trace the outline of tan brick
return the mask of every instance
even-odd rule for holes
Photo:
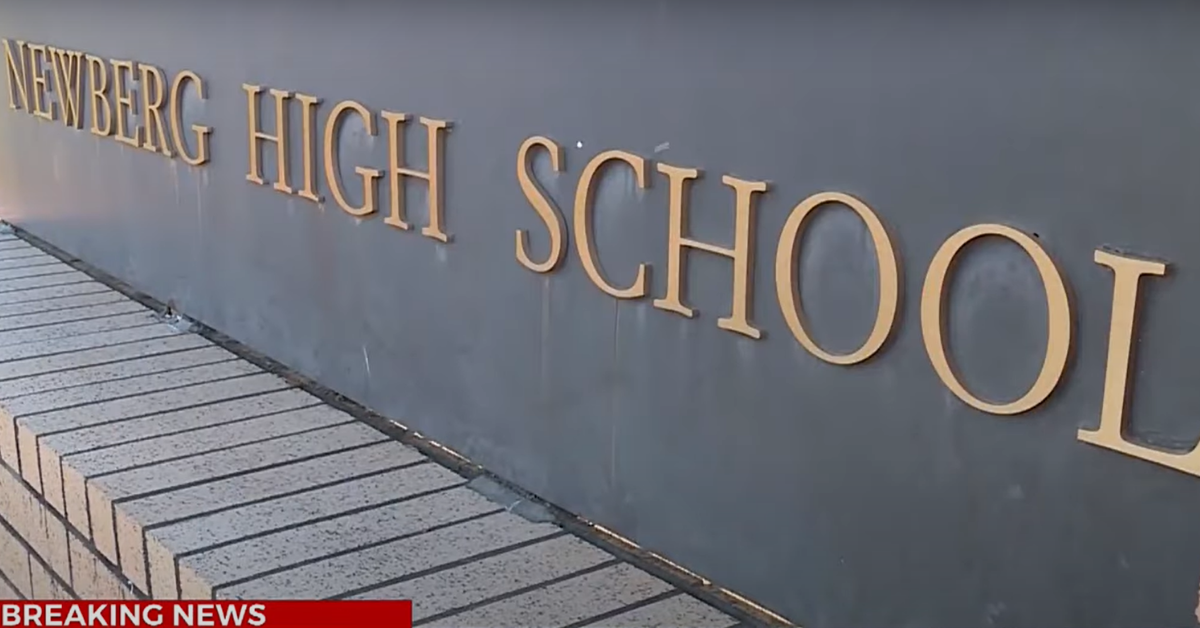
[[[87,546],[86,542],[72,533],[69,538],[71,562],[72,586],[79,599],[94,599],[111,600],[126,599],[130,597],[130,591],[123,581]]]
[[[23,482],[6,467],[0,467],[0,514],[44,561],[57,573],[64,574],[69,572],[66,541],[67,527],[64,522],[53,514]]]
[[[61,574],[56,578],[47,566],[37,560],[30,560],[33,591],[30,599],[41,600],[69,600],[74,598],[70,591],[59,579],[69,580],[71,573]]]
[[[29,552],[17,537],[5,527],[0,526],[0,570],[16,588],[22,596],[29,597],[32,591]]]
[[[0,601],[19,601],[25,599],[16,589],[11,586],[4,580],[0,580]]]

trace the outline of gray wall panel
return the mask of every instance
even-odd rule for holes
[[[0,208],[15,223],[388,416],[393,416],[556,503],[621,533],[808,626],[1191,625],[1200,577],[1200,478],[1076,441],[1076,429],[1098,423],[1112,292],[1111,273],[1091,259],[1099,245],[1119,246],[1171,262],[1169,276],[1145,280],[1130,434],[1141,442],[1187,450],[1200,438],[1200,387],[1194,386],[1200,212],[1200,6],[1166,1],[1106,5],[1010,3],[622,2],[159,2],[10,1],[0,8],[0,35],[199,73],[209,100],[189,100],[185,117],[213,127],[210,164],[198,168],[11,110],[0,112]],[[535,258],[547,251],[546,233],[521,194],[513,171],[518,146],[530,135],[547,135],[565,146],[565,170],[555,175],[542,155],[538,178],[568,217],[579,172],[598,151],[614,148],[706,172],[692,192],[691,227],[696,238],[727,245],[732,237],[733,197],[720,175],[772,182],[757,206],[754,319],[765,335],[758,341],[716,328],[730,304],[730,263],[708,254],[689,253],[688,300],[700,313],[691,320],[652,307],[651,298],[618,302],[591,285],[577,257],[574,229],[564,266],[549,275],[532,274],[514,260],[513,231],[528,228]],[[1033,233],[1058,264],[1073,294],[1073,360],[1052,398],[1016,418],[987,415],[964,405],[937,379],[923,348],[918,309],[926,266],[944,239],[965,225],[995,221]],[[246,182],[246,102],[242,82],[308,93],[324,98],[320,120],[339,99],[357,99],[376,113],[386,109],[454,121],[445,146],[447,244],[348,215],[327,199],[323,207]],[[853,194],[870,204],[887,224],[904,263],[902,310],[890,344],[866,364],[840,368],[812,358],[790,335],[773,294],[775,242],[793,204],[826,189]],[[988,240],[966,250],[949,291],[950,342],[967,386],[984,398],[1011,399],[1026,389],[1040,366],[1046,338],[1045,298],[1034,266],[1015,244]],[[846,351],[860,343],[874,319],[875,253],[862,223],[847,211],[819,213],[802,242],[799,274],[810,327],[827,350]],[[612,283],[628,284],[639,260],[651,264],[651,296],[662,296],[666,283],[667,184],[660,173],[641,191],[626,168],[607,169],[596,189],[595,242]],[[356,202],[354,165],[387,168],[387,143],[350,121],[340,137],[344,183]],[[425,165],[420,126],[408,129],[411,165]],[[411,218],[424,225],[424,187],[410,183]],[[271,147],[264,148],[264,172],[273,173]]]

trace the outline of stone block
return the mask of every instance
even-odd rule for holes
[[[92,479],[121,471],[163,463],[261,442],[343,424],[353,423],[360,427],[352,417],[327,405],[321,405],[272,414],[234,423],[227,423],[179,434],[143,440],[73,455],[63,461],[85,477]]]
[[[115,315],[94,319],[73,321],[37,327],[0,332],[0,346],[16,345],[27,343],[38,343],[60,338],[155,323],[160,322],[150,310],[139,312]]]
[[[738,621],[707,604],[685,594],[680,594],[636,608],[596,622],[587,624],[585,628],[673,628],[685,626],[689,628],[731,628],[738,625]]]
[[[115,291],[106,291],[31,301],[0,305],[0,318],[46,313],[126,301],[126,297]]]
[[[503,511],[479,518],[466,519],[495,509],[496,505],[464,487],[372,511],[263,537],[181,559],[178,567],[183,598],[207,597],[215,591],[221,599],[255,599],[280,595],[289,599],[316,599],[347,593],[440,566],[445,566],[485,553],[557,534],[558,528],[549,524],[535,524]]]
[[[61,262],[57,264],[49,264],[33,266],[26,266],[15,268],[0,268],[0,288],[5,280],[56,274],[67,272],[77,272],[73,268]]]
[[[285,381],[275,376],[266,374],[247,362],[233,360],[140,377],[71,388],[17,398],[6,402],[12,412],[13,407],[35,407],[41,410],[23,413],[14,410],[18,439],[18,453],[23,477],[40,492],[42,488],[37,441],[38,437],[79,428],[153,414],[158,412],[222,400],[237,396],[288,387]],[[210,350],[199,349],[182,354],[188,356]],[[208,359],[220,359],[220,353],[212,353]],[[132,394],[140,389],[142,393],[156,391],[151,394]]]
[[[355,597],[355,599],[409,599],[414,601],[414,620],[428,618],[460,608],[568,576],[580,571],[615,562],[614,557],[594,546],[571,536],[559,536],[547,540],[473,562],[395,584],[371,590]]]
[[[44,287],[12,292],[0,293],[0,306],[39,301],[54,298],[99,293],[116,293],[116,291],[96,281],[86,281],[86,282]],[[5,258],[0,257],[1,262]]]
[[[404,452],[399,456],[374,446],[372,460],[356,459],[350,456],[329,457],[302,463],[308,468],[292,470],[301,472],[302,481],[318,488],[229,508],[226,504],[260,492],[247,492],[245,483],[229,486],[223,491],[208,490],[201,496],[182,495],[183,491],[158,496],[142,502],[130,502],[122,505],[131,520],[143,526],[150,578],[149,591],[156,599],[178,599],[178,586],[175,558],[245,539],[300,526],[318,519],[328,519],[429,492],[463,485],[463,478],[431,462],[347,481],[338,481],[346,476],[386,465],[405,463]],[[216,511],[182,520],[170,507],[177,501],[191,506],[190,512]],[[270,486],[260,482],[260,488],[270,490]],[[225,482],[232,484],[240,477]],[[203,488],[219,488],[212,484]]]
[[[87,516],[82,505],[86,503],[85,477],[71,469],[58,464],[58,452],[51,448],[44,457],[49,461],[48,476],[41,467],[41,439],[34,438],[33,434],[46,434],[41,438],[50,443],[50,437],[64,435],[79,430],[105,426],[115,427],[127,422],[140,421],[137,425],[143,430],[147,428],[144,420],[188,410],[198,410],[214,403],[286,389],[291,385],[275,375],[261,373],[231,378],[161,391],[132,398],[126,398],[29,417],[28,423],[20,426],[22,456],[37,455],[37,464],[30,466],[30,473],[48,479],[53,485],[48,491],[43,483],[43,490],[55,506],[62,506],[80,533],[92,538]],[[235,369],[225,373],[245,372],[254,367],[244,362],[226,362],[215,365]]]
[[[165,324],[152,324],[124,329],[70,337],[47,341],[42,343],[29,343],[4,347],[0,347],[0,368],[14,368],[17,372],[30,367],[21,365],[35,361],[40,357],[64,355],[73,352],[149,339],[176,336],[181,335]],[[8,407],[0,402],[0,459],[14,468],[19,468],[19,463],[14,418]]]
[[[259,419],[166,437],[144,440],[85,453],[70,457],[61,463],[54,451],[44,446],[40,447],[44,477],[60,477],[58,487],[51,487],[48,482],[45,493],[49,502],[62,501],[63,487],[61,472],[63,463],[71,468],[71,478],[84,477],[92,480],[123,471],[176,461],[238,446],[300,433],[347,422],[347,415],[327,406],[316,406],[310,408],[263,417]],[[145,591],[146,579],[140,568],[141,561],[135,559],[130,565],[135,571],[128,572],[138,586]],[[140,532],[134,546],[119,555],[126,557],[141,553]],[[83,510],[85,503],[77,501],[71,505],[70,511]],[[79,494],[77,489],[72,489],[72,497]],[[130,543],[134,543],[133,537],[127,534]]]
[[[211,345],[209,341],[197,335],[189,334],[175,334],[140,341],[128,342],[33,358],[0,363],[0,395],[8,395],[10,381],[17,380],[14,384],[19,385],[21,379],[39,375],[46,375],[61,371],[67,371],[132,360],[203,347]]]
[[[27,396],[13,401],[12,405],[37,405],[43,409],[16,415],[18,429],[28,431],[41,437],[213,403],[273,391],[285,390],[291,385],[275,375],[263,372],[248,362],[234,360],[221,362],[113,382],[55,391],[60,398],[73,398],[76,402],[53,408],[54,398],[32,400],[26,404]],[[122,395],[122,386],[128,394]]]
[[[276,390],[164,412],[148,416],[75,429],[70,431],[42,436],[38,442],[49,446],[64,456],[77,453],[111,447],[126,443],[205,429],[228,423],[234,423],[258,417],[322,404],[318,398],[298,388]]]
[[[672,586],[630,565],[622,563],[602,570],[588,573],[571,579],[440,619],[423,625],[433,628],[461,628],[465,626],[563,626],[576,623],[670,591]]]
[[[47,254],[41,253],[35,253],[11,258],[0,258],[0,268],[18,268],[30,266],[47,265],[55,265],[62,264],[61,260]]]
[[[145,307],[134,301],[125,300],[96,305],[0,317],[0,332],[9,332],[24,329],[36,328],[65,323],[147,311]]]
[[[34,277],[28,277],[16,279],[0,280],[0,294],[68,284],[88,282],[92,279],[85,274],[74,270],[53,274]]]
[[[73,388],[115,380],[127,380],[138,376],[158,374],[182,368],[237,359],[226,350],[213,346],[197,336],[176,336],[153,341],[171,349],[159,348],[137,358],[56,369],[44,372],[0,380],[0,402],[16,413],[28,414],[31,410],[24,410],[33,400],[13,401],[18,398],[41,393],[43,399],[53,398],[50,392],[66,388]],[[42,362],[68,362],[70,358],[87,352],[79,352],[34,360],[26,360],[17,364],[29,369],[40,368]],[[6,370],[0,365],[0,376]],[[108,355],[123,353],[114,351]],[[73,399],[67,395],[62,399]],[[176,352],[165,353],[168,349]]]
[[[185,335],[166,324],[151,318],[151,321],[142,321],[134,326],[73,336],[51,339],[40,342],[4,346],[0,347],[0,365],[39,357],[56,355],[95,348],[112,346],[137,341],[170,336]]]
[[[15,251],[34,251],[41,252],[41,251],[20,238],[13,236],[6,236],[6,239],[0,241],[0,252]]]
[[[22,259],[32,257],[53,257],[47,255],[38,249],[31,246],[10,250],[0,251],[0,260],[5,260]]]
[[[271,414],[313,405],[320,400],[298,389],[285,389],[235,399],[196,406],[149,416],[107,423],[44,436],[37,440],[43,480],[43,494],[51,505],[68,516],[69,522],[87,536],[88,522],[82,482],[78,482],[70,500],[64,492],[67,484],[62,475],[60,458],[78,453],[100,451],[127,443],[140,442],[153,442],[158,437],[188,434],[246,420],[251,417]]]
[[[134,497],[238,475],[254,470],[361,447],[386,440],[385,436],[363,424],[354,423],[335,426],[319,431],[236,447],[196,457],[116,473],[87,482],[87,494],[94,542],[103,555],[122,566],[117,551],[116,523],[113,502]]]

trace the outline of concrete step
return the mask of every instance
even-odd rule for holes
[[[737,625],[738,620],[549,522],[529,519],[475,489],[465,478],[281,378],[198,335],[181,332],[138,303],[9,235],[0,238],[0,561],[0,598],[309,599],[413,599],[419,626],[666,626],[719,628]]]

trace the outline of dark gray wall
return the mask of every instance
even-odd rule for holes
[[[9,110],[0,113],[0,204],[13,221],[193,316],[468,455],[500,474],[809,626],[1192,626],[1200,572],[1200,479],[1075,441],[1075,430],[1098,422],[1112,275],[1091,260],[1097,245],[1118,245],[1171,261],[1172,275],[1151,282],[1143,310],[1132,432],[1139,440],[1187,449],[1200,437],[1200,386],[1195,386],[1200,246],[1200,6],[1189,2],[1058,5],[1028,3],[604,2],[11,2],[0,7],[0,35],[196,72],[206,79],[209,101],[189,104],[189,119],[214,126],[211,165],[198,169]],[[730,264],[707,254],[691,255],[691,321],[638,301],[617,303],[589,283],[572,248],[564,268],[546,277],[530,273],[514,260],[513,231],[530,228],[535,257],[543,256],[547,239],[513,176],[517,146],[536,133],[567,146],[567,170],[556,177],[542,159],[541,176],[552,197],[568,212],[581,168],[598,151],[615,147],[709,173],[693,193],[693,231],[700,238],[727,244],[732,232],[732,194],[719,183],[721,173],[773,182],[759,206],[756,319],[767,335],[757,342],[716,328],[729,303]],[[1037,233],[1072,285],[1077,329],[1074,359],[1051,401],[1025,416],[1002,418],[970,410],[938,382],[922,347],[917,307],[926,265],[943,239],[965,225],[995,221]],[[246,182],[244,82],[311,93],[331,104],[342,99],[456,122],[446,144],[448,245]],[[778,231],[794,203],[823,189],[854,193],[872,205],[891,228],[905,264],[905,303],[894,340],[875,360],[849,369],[822,364],[793,341],[774,301],[772,260]],[[1018,248],[1001,242],[971,248],[951,289],[952,344],[967,383],[984,398],[1012,399],[1029,386],[1041,362],[1046,333],[1044,300],[1034,267]],[[830,350],[848,350],[864,338],[874,313],[874,256],[862,225],[845,210],[822,213],[803,243],[801,281],[813,333]],[[653,264],[652,295],[665,291],[666,179],[636,192],[626,169],[606,173],[598,191],[597,243],[613,283],[627,283],[638,260]],[[386,141],[347,133],[343,165],[386,167]],[[421,135],[413,131],[409,155],[423,165]],[[422,223],[420,186],[413,184],[413,217]]]

